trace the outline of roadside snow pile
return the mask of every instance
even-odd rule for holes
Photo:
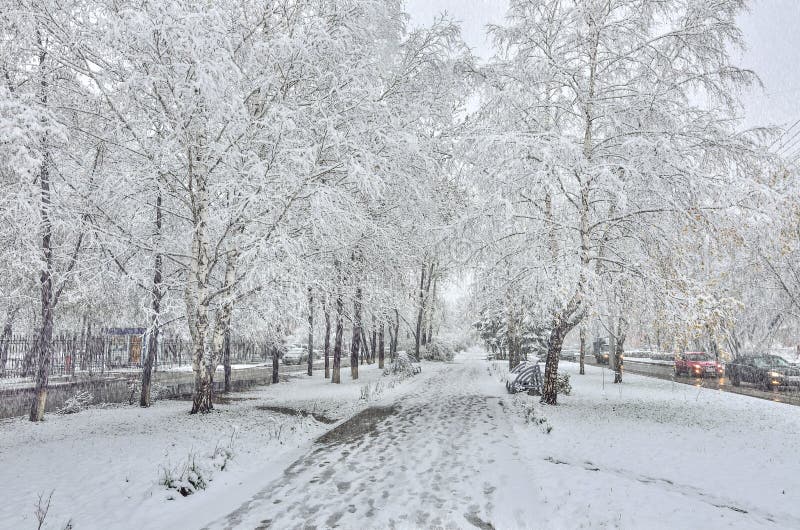
[[[450,343],[440,339],[433,339],[424,348],[421,353],[421,357],[425,360],[444,362],[449,362],[453,360],[455,355],[455,351],[453,347]]]

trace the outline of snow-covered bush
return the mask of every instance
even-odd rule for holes
[[[457,339],[451,342],[453,351],[457,353],[465,351],[470,347],[467,341],[463,339]]]
[[[426,360],[448,362],[453,360],[455,352],[453,346],[448,342],[438,339],[433,339],[421,350],[421,357]]]
[[[524,417],[526,422],[539,427],[545,434],[549,434],[552,430],[552,426],[546,418],[538,415],[535,405],[528,403],[524,409]]]
[[[175,467],[163,466],[159,484],[170,490],[174,490],[186,497],[200,490],[206,489],[213,476],[214,470],[224,471],[235,455],[234,446],[239,432],[234,428],[229,439],[224,443],[216,445],[212,453],[201,459],[194,453],[189,454],[186,461]],[[167,497],[171,500],[175,497]]]
[[[404,351],[399,351],[395,360],[384,372],[385,375],[392,374],[398,375],[402,377],[409,377],[415,375],[421,371],[418,361],[411,355]]]
[[[236,440],[238,436],[238,428],[233,428],[230,438],[223,444],[217,444],[211,457],[213,467],[223,472],[227,468],[228,462],[234,458],[235,454],[234,448]]]
[[[186,462],[176,468],[162,467],[162,476],[159,483],[169,489],[175,490],[183,496],[186,497],[200,490],[206,489],[211,476],[211,471],[206,467],[197,461],[196,455],[192,453],[188,457]]]
[[[569,374],[559,374],[557,377],[557,381],[556,385],[558,394],[566,395],[570,395],[572,388],[570,382]]]
[[[157,382],[151,382],[150,399],[152,402],[169,397],[171,391],[169,387]],[[141,392],[141,380],[137,378],[128,380],[129,400],[129,404],[137,403]]]
[[[66,400],[64,406],[56,411],[60,414],[70,414],[77,413],[87,408],[91,404],[94,399],[94,395],[87,391],[77,391],[74,395]]]

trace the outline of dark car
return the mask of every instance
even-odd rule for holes
[[[697,377],[701,378],[708,377],[720,377],[723,373],[723,366],[712,357],[704,352],[686,352],[675,359],[675,375],[678,376],[685,373],[689,377]]]
[[[794,367],[783,358],[775,355],[754,355],[752,356],[741,356],[726,364],[726,374],[734,386],[738,386],[743,382],[751,383],[766,390],[771,390],[784,387],[800,387],[800,368]]]
[[[610,358],[610,347],[608,339],[604,338],[600,338],[593,341],[592,348],[592,352],[595,358],[596,364],[609,364]]]

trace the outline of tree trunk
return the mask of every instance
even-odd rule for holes
[[[272,384],[277,384],[279,381],[279,351],[277,346],[274,345],[271,347],[272,351]]]
[[[37,367],[33,402],[31,407],[29,419],[35,422],[43,420],[45,411],[50,367],[52,356],[52,344],[53,316],[52,307],[46,305],[43,309],[43,321],[36,340],[37,362]],[[42,298],[49,297],[53,294],[49,289],[50,288],[43,285],[42,288]]]
[[[362,327],[362,332],[361,334],[362,338],[361,351],[363,352],[361,356],[362,360],[362,364],[364,363],[364,359],[366,359],[367,364],[372,364],[372,353],[370,350],[370,343],[368,340],[366,331]]]
[[[507,305],[507,314],[506,339],[508,350],[508,354],[509,370],[513,370],[519,363],[519,354],[517,346],[517,331],[516,318],[514,306],[509,296],[506,301]]]
[[[549,336],[542,395],[540,402],[544,404],[553,405],[557,405],[557,381],[559,354],[560,354],[565,336],[568,331],[566,323],[562,319],[557,318]]]
[[[385,355],[384,350],[385,346],[384,341],[384,322],[381,318],[380,325],[378,335],[378,352],[377,350],[378,357],[379,369],[383,370],[385,362]]]
[[[395,307],[394,314],[395,312],[394,331],[392,341],[390,345],[390,358],[393,363],[396,358],[397,354],[397,350],[399,338],[399,331],[400,319],[399,312]]]
[[[376,359],[377,347],[377,328],[376,317],[373,313],[372,320],[371,345],[370,358],[370,364],[374,364]]]
[[[214,367],[206,366],[200,373],[199,382],[196,375],[195,387],[193,395],[193,403],[191,413],[207,413],[213,411],[213,387]]]
[[[311,287],[308,287],[307,291],[308,295],[308,347],[307,370],[307,376],[313,376],[313,363],[314,359],[313,350],[313,292]]]
[[[419,298],[418,303],[419,303],[416,326],[415,345],[415,355],[418,360],[420,357],[421,336],[423,331],[422,320],[423,322],[424,304],[424,297],[425,291],[424,291],[426,272],[426,265],[423,263],[421,270],[419,293]]]
[[[580,338],[580,346],[579,369],[579,375],[585,375],[585,359],[586,337],[586,326],[582,322],[579,330]]]
[[[330,379],[330,334],[331,328],[330,313],[327,304],[323,302],[323,310],[325,321],[324,351],[324,375],[325,379]]]
[[[230,330],[226,330],[223,349],[224,384],[224,393],[229,393],[231,390],[231,375],[230,336]]]
[[[352,336],[351,351],[351,377],[355,380],[359,378],[358,368],[362,328],[361,317],[361,301],[362,295],[361,286],[357,287],[354,302],[354,312]]]
[[[436,299],[437,285],[438,277],[434,277],[432,290],[430,298],[427,304],[428,308],[428,325],[427,342],[430,343],[433,338],[433,330],[434,318],[436,303]]]
[[[393,330],[394,330],[394,326],[391,322],[388,327],[389,341],[389,357],[392,362],[394,359],[394,350],[395,338]]]
[[[31,407],[29,419],[34,422],[43,420],[46,404],[49,373],[52,356],[52,337],[55,301],[54,296],[52,271],[53,261],[52,234],[52,226],[50,217],[51,193],[48,162],[49,158],[45,150],[45,156],[41,164],[39,177],[40,189],[40,210],[41,248],[43,260],[43,265],[40,276],[41,323],[35,346],[37,368],[35,375],[35,384],[34,397]],[[47,101],[47,83],[42,76],[40,101],[44,105]],[[39,57],[39,65],[44,62],[46,55],[43,47]]]
[[[342,344],[344,328],[343,323],[343,301],[341,295],[338,295],[336,303],[337,309],[335,334],[334,343],[334,353],[333,364],[332,383],[340,384],[341,380],[340,371],[341,366]]]
[[[623,367],[623,362],[624,344],[626,337],[626,322],[624,318],[619,317],[615,340],[615,346],[613,350],[614,376],[614,383],[622,383]]]
[[[154,268],[153,283],[151,293],[151,307],[152,313],[151,317],[150,330],[148,337],[147,354],[142,369],[142,374],[140,400],[140,407],[149,407],[151,403],[151,381],[153,368],[156,358],[160,329],[160,308],[163,295],[162,288],[162,273],[163,265],[161,253],[157,251],[154,258]],[[155,220],[156,238],[160,238],[162,226],[162,198],[160,192],[156,198]]]

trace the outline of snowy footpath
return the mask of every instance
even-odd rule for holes
[[[505,364],[485,361],[477,350],[448,364],[424,364],[422,374],[401,383],[368,366],[354,383],[344,371],[342,386],[300,376],[289,383],[241,394],[208,416],[187,416],[185,402],[161,402],[146,412],[133,407],[96,408],[70,416],[52,416],[41,426],[18,420],[0,422],[0,467],[3,471],[4,502],[0,507],[0,528],[36,528],[34,505],[39,493],[54,491],[45,528],[64,528],[69,520],[74,528],[310,528],[800,528],[800,461],[797,456],[800,409],[788,405],[627,374],[623,385],[612,385],[601,368],[587,367],[587,376],[578,376],[576,364],[562,363],[562,371],[571,375],[573,392],[556,407],[542,407],[534,396],[506,394],[502,381]],[[214,475],[207,488],[185,498],[159,484],[161,473],[191,454],[201,459],[232,445],[234,457],[221,468],[210,465]]]

